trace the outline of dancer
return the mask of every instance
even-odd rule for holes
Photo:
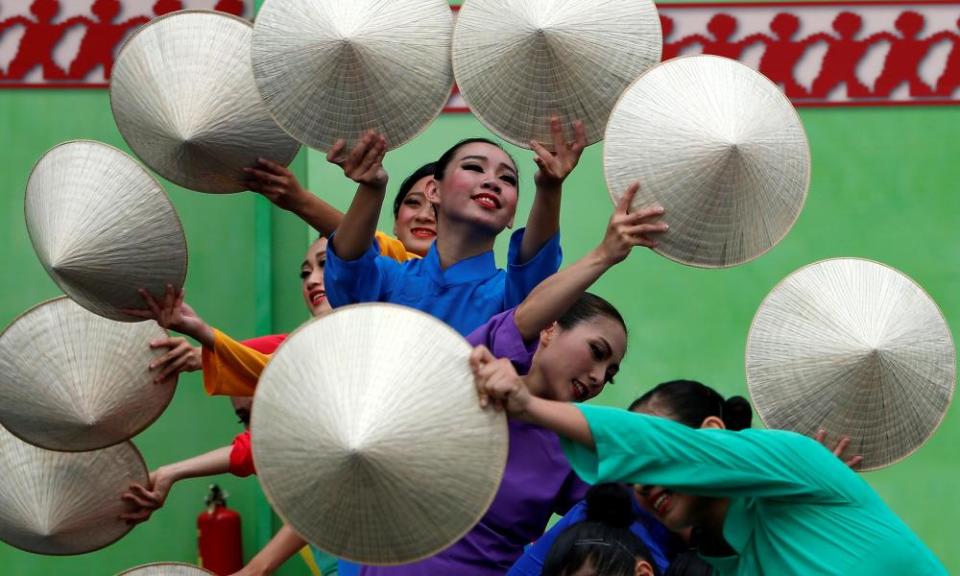
[[[450,148],[438,159],[434,180],[426,184],[426,197],[437,209],[437,240],[423,259],[400,264],[379,256],[373,241],[377,219],[384,197],[387,175],[381,164],[386,148],[385,140],[372,132],[364,135],[349,155],[343,156],[344,142],[340,140],[328,154],[328,160],[341,166],[345,174],[360,185],[338,233],[331,239],[326,282],[333,307],[352,303],[381,301],[407,305],[438,317],[466,335],[496,314],[518,305],[535,286],[559,268],[561,257],[559,241],[559,214],[562,183],[577,164],[587,141],[581,122],[574,123],[575,140],[566,142],[559,119],[553,117],[551,124],[554,154],[537,142],[531,142],[539,169],[535,177],[537,190],[525,230],[517,231],[511,238],[507,271],[497,270],[492,249],[497,235],[513,223],[516,209],[518,176],[515,162],[499,145],[484,139],[468,139]]]
[[[946,574],[945,569],[918,537],[888,508],[864,480],[815,440],[787,431],[746,429],[738,432],[726,430],[729,420],[747,418],[749,407],[745,400],[730,399],[716,406],[720,416],[709,416],[691,427],[683,421],[684,405],[673,402],[671,396],[654,388],[638,407],[642,414],[603,407],[579,406],[543,399],[532,393],[510,363],[495,359],[488,349],[477,347],[471,357],[481,404],[506,410],[515,419],[553,430],[565,438],[563,448],[577,474],[588,482],[618,481],[640,484],[645,501],[663,523],[674,531],[693,529],[698,532],[698,551],[718,574]]]

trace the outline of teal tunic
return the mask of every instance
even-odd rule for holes
[[[739,432],[711,429],[695,429],[665,419],[604,407],[579,406],[589,425],[596,443],[596,451],[565,440],[562,445],[575,471],[586,483],[625,482],[664,486],[676,492],[731,499],[722,533],[737,555],[721,558],[705,558],[720,575],[771,575],[808,574],[848,576],[878,574],[944,575],[947,571],[921,540],[891,511],[865,481],[817,441],[792,432],[772,430],[744,430]]]

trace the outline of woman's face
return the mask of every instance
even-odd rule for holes
[[[394,231],[395,236],[403,243],[407,251],[423,256],[427,253],[436,235],[436,220],[433,206],[426,198],[425,191],[428,183],[433,180],[432,176],[426,176],[415,183],[407,193],[402,202],[395,220]]]
[[[547,394],[553,400],[582,402],[598,395],[606,384],[613,381],[626,350],[626,332],[618,321],[606,316],[599,315],[582,321],[568,329],[564,329],[555,324],[542,333],[539,347],[533,361],[533,370],[539,371],[547,385]]]
[[[516,168],[509,156],[497,146],[480,142],[476,142],[461,146],[445,169],[443,180],[427,186],[427,198],[437,205],[444,218],[457,222],[470,224],[487,230],[494,236],[512,223],[516,210],[518,194],[517,186],[518,182]]]
[[[714,499],[706,497],[680,493],[675,492],[662,486],[652,486],[637,484],[634,487],[636,497],[639,504],[654,515],[671,531],[678,532],[703,524],[704,514],[707,507]],[[655,402],[650,402],[634,409],[635,412],[669,419],[673,420],[672,415],[661,407]]]
[[[326,258],[327,238],[320,238],[311,244],[302,263],[300,275],[302,282],[302,292],[305,302],[313,317],[320,317],[331,311],[332,309],[326,297],[324,286],[324,269]]]

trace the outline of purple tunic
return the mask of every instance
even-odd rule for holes
[[[552,432],[534,425],[510,420],[509,425],[509,451],[504,475],[495,499],[481,521],[459,541],[435,556],[412,564],[388,567],[363,566],[360,573],[365,576],[429,576],[455,574],[484,576],[503,575],[522,554],[525,546],[541,535],[553,513],[563,514],[584,497],[588,486],[575,475],[562,451],[558,437]],[[486,345],[495,356],[509,358],[521,374],[528,372],[538,342],[524,343],[515,325],[513,308],[494,317],[467,337],[471,345]]]

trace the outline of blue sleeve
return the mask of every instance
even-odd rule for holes
[[[495,316],[469,334],[466,338],[472,347],[482,345],[488,348],[495,357],[509,359],[521,375],[528,373],[531,365],[533,356],[537,349],[539,343],[538,339],[528,342],[524,341],[515,323],[515,307]]]
[[[586,501],[580,501],[552,527],[531,545],[525,551],[522,557],[516,561],[506,576],[540,576],[544,562],[556,538],[567,528],[584,520],[586,513]]]
[[[521,265],[517,263],[525,229],[520,229],[511,236],[508,253],[508,263],[506,271],[506,284],[504,298],[504,309],[514,308],[520,304],[539,283],[559,270],[562,259],[559,232],[550,238],[531,259]]]
[[[389,257],[381,256],[378,244],[374,241],[366,252],[355,260],[349,261],[343,260],[336,254],[331,236],[327,251],[327,258],[324,270],[324,287],[332,308],[346,305],[365,302],[380,302],[389,301],[390,294],[401,281],[403,266]]]

